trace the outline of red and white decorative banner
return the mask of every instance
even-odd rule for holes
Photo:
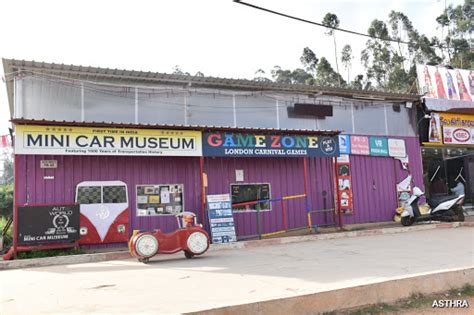
[[[3,135],[1,136],[0,137],[0,149],[3,149],[11,147],[10,143],[8,138],[10,137],[7,135]]]
[[[352,191],[351,174],[350,159],[349,155],[340,155],[337,159],[336,165],[337,167],[337,177],[338,181],[337,185],[338,189],[338,197],[339,205],[338,210],[339,208],[342,214],[353,214],[353,202],[352,198],[353,196]]]

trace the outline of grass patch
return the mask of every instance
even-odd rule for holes
[[[40,250],[34,250],[26,252],[19,252],[17,256],[18,259],[43,258],[48,257],[65,256],[74,255],[84,254],[84,250],[78,249],[73,248],[71,249],[62,249]]]
[[[365,314],[374,315],[392,313],[425,307],[431,307],[434,300],[442,300],[446,299],[451,300],[463,300],[474,295],[474,285],[466,284],[465,286],[459,289],[454,289],[444,293],[431,295],[413,294],[408,299],[402,299],[393,304],[385,304],[385,303],[373,305],[357,309],[344,310],[324,313],[326,315],[367,315]]]
[[[4,252],[10,247],[13,242],[13,225],[10,225],[10,226],[3,240],[3,249],[0,253],[3,252]],[[8,221],[8,218],[6,217],[0,216],[0,237],[3,233],[4,227],[5,227]]]
[[[3,232],[3,230],[7,223],[8,219],[7,217],[1,216],[0,217],[0,232]],[[7,235],[10,237],[12,237],[13,229],[12,230],[13,225],[14,224],[12,224],[7,232]]]

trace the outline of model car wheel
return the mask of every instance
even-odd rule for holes
[[[185,256],[188,260],[189,259],[193,258],[194,254],[193,254],[189,251],[184,251]]]
[[[401,218],[401,222],[403,226],[409,226],[413,224],[414,222],[414,218],[410,216],[405,216]]]
[[[158,251],[159,246],[158,241],[153,235],[149,234],[144,234],[142,235],[137,237],[137,238],[135,242],[135,250],[138,255],[142,258],[148,258],[154,256]]]
[[[201,254],[205,252],[207,250],[208,246],[208,238],[205,233],[199,232],[192,232],[194,233],[190,234],[187,240],[187,246],[189,250],[190,250],[192,254]]]

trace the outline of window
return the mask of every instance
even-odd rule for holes
[[[126,190],[124,186],[103,186],[103,203],[126,203],[127,201],[126,194]]]
[[[262,200],[271,198],[271,192],[269,183],[264,183],[262,184],[231,184],[232,204],[237,204],[254,201]],[[233,207],[234,212],[257,211],[267,211],[271,210],[271,205],[269,201],[266,201],[254,204],[237,206]]]
[[[184,195],[183,193],[184,189],[183,184],[166,184],[164,185],[137,185],[136,189],[137,197],[137,216],[171,215],[175,215],[183,212],[184,206]]]
[[[80,183],[77,188],[76,198],[76,202],[80,204],[107,204],[124,203],[128,203],[127,192],[127,188],[125,184],[121,185],[111,185],[107,185],[108,182],[97,182],[97,184],[91,182],[87,182],[83,187]]]
[[[100,204],[102,199],[101,192],[101,186],[79,186],[77,192],[76,198],[76,202],[80,204]]]

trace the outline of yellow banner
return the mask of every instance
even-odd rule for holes
[[[440,113],[440,123],[442,127],[443,133],[443,144],[462,145],[474,145],[474,115],[444,113]]]
[[[15,154],[43,154],[66,155],[117,155],[140,156],[202,156],[202,136],[200,131],[176,130],[142,129],[114,128],[99,128],[58,126],[17,125],[15,131]]]
[[[440,113],[441,123],[442,126],[464,127],[470,128],[474,128],[474,115],[460,114],[444,113]]]

